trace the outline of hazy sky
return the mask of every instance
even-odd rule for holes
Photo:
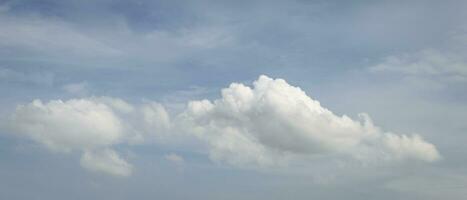
[[[467,195],[467,23],[467,1],[213,1],[38,0],[2,0],[0,4],[0,199],[57,199],[295,199],[464,199]]]

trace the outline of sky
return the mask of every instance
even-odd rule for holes
[[[0,199],[20,200],[29,199],[256,199],[464,199],[467,194],[467,87],[467,3],[463,1],[274,1],[239,1],[65,0],[1,0],[0,5]]]

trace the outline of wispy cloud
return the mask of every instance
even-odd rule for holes
[[[419,77],[446,82],[457,82],[462,83],[467,81],[467,60],[463,55],[458,53],[444,52],[434,49],[427,49],[410,54],[405,54],[385,57],[383,62],[369,68],[373,72],[379,73],[383,72],[398,73],[406,76]]]

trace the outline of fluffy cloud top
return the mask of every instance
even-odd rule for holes
[[[425,141],[418,135],[412,136],[400,135],[388,132],[384,132],[374,125],[371,120],[366,114],[361,114],[363,121],[356,121],[344,115],[338,116],[320,105],[318,101],[312,99],[299,88],[290,85],[282,79],[272,79],[266,76],[260,76],[258,80],[254,82],[252,88],[238,83],[232,83],[229,87],[222,90],[222,98],[212,101],[206,100],[190,102],[186,111],[180,116],[188,130],[209,144],[211,159],[225,161],[234,165],[249,166],[253,165],[268,166],[280,164],[287,164],[288,160],[298,157],[310,157],[314,155],[339,154],[346,155],[359,159],[378,158],[389,160],[413,159],[427,161],[436,161],[440,156],[434,145]]]
[[[109,106],[103,103],[95,101],[83,99],[75,99],[64,102],[60,100],[55,101],[51,101],[45,104],[38,99],[29,104],[19,106],[12,118],[14,127],[17,131],[28,136],[37,142],[41,143],[54,150],[68,152],[74,149],[84,150],[99,147],[112,145],[120,142],[124,135],[124,128],[122,122]]]

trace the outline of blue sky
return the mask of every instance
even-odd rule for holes
[[[158,199],[405,199],[461,199],[466,196],[467,177],[465,151],[467,108],[467,43],[466,2],[459,1],[145,1],[101,0],[97,1],[7,0],[0,3],[0,199]]]

